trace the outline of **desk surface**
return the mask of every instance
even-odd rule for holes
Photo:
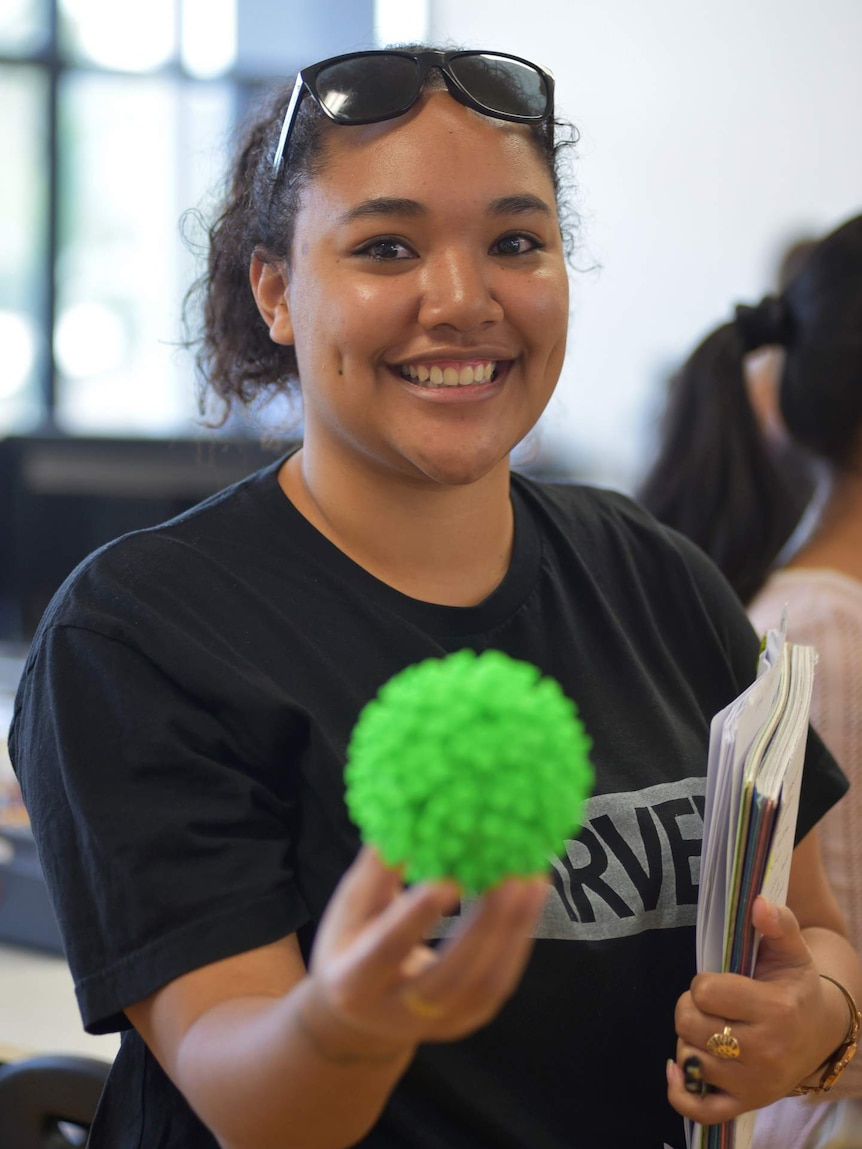
[[[113,1060],[119,1045],[119,1035],[91,1036],[83,1030],[77,1007],[71,976],[65,961],[61,958],[7,945],[0,945],[0,1061],[17,1059],[35,1054],[56,1053],[76,1053]]]

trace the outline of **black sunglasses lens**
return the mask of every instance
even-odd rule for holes
[[[543,118],[549,110],[549,98],[544,76],[531,65],[485,52],[480,54],[465,54],[454,57],[449,64],[449,70],[470,96],[490,111],[516,117]]]
[[[413,60],[401,56],[380,54],[336,62],[319,73],[314,84],[317,97],[330,115],[344,122],[373,122],[376,118],[391,115],[407,107],[418,94],[418,68]]]

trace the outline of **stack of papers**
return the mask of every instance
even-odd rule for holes
[[[785,903],[793,850],[816,656],[813,648],[786,642],[786,610],[780,629],[769,630],[764,640],[755,681],[736,699],[715,717],[711,725],[696,935],[698,970],[753,975],[759,938],[751,923],[752,903],[760,892],[774,903]],[[686,1121],[688,1149],[750,1149],[755,1113],[747,1113],[723,1125],[704,1127]]]

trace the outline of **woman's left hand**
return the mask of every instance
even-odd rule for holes
[[[678,1037],[675,1063],[668,1063],[668,1097],[678,1112],[702,1124],[719,1124],[790,1094],[795,1086],[812,1073],[841,1041],[841,1035],[827,1030],[831,1011],[825,1007],[824,993],[831,987],[820,976],[794,914],[787,907],[774,905],[761,896],[754,903],[752,921],[762,935],[754,978],[734,974],[700,973],[676,1005],[675,1020]],[[690,1058],[698,1058],[701,1068],[693,1067],[709,1090],[688,1092],[683,1068]],[[722,1057],[708,1047],[712,1034],[726,1039],[717,1045]]]

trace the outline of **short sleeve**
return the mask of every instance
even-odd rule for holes
[[[18,695],[9,748],[29,811],[86,1027],[91,1033],[126,1027],[122,1010],[188,970],[273,941],[296,930],[309,917],[293,882],[290,846],[293,811],[288,786],[279,794],[253,771],[248,741],[244,745],[212,699],[185,689],[132,645],[83,627],[58,625],[45,628],[33,650]]]

